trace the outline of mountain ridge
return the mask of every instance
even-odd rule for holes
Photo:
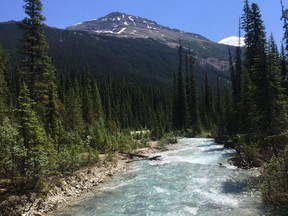
[[[172,47],[178,45],[180,39],[184,41],[196,41],[200,43],[203,42],[209,42],[214,43],[205,37],[199,34],[186,32],[176,29],[174,29],[161,25],[154,21],[138,16],[129,15],[124,13],[118,12],[112,12],[105,16],[99,18],[81,22],[73,25],[66,28],[68,30],[76,30],[85,31],[91,33],[98,34],[111,35],[119,37],[144,38],[152,38],[164,42]]]

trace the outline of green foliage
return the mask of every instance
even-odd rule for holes
[[[27,151],[23,144],[23,140],[20,139],[19,133],[16,126],[12,124],[10,120],[6,117],[3,122],[0,126],[0,149],[1,147],[0,156],[0,171],[1,175],[11,179],[14,184],[21,183],[23,180],[22,175],[24,158],[27,156]]]
[[[7,84],[6,78],[9,69],[9,65],[8,60],[0,44],[0,124],[3,120],[6,113],[7,114],[9,109],[9,105],[8,104],[9,100],[9,96],[12,96],[9,94],[9,90]]]
[[[106,161],[111,162],[113,161],[113,157],[114,157],[113,153],[109,152],[106,156],[105,159]]]
[[[180,130],[188,127],[188,112],[187,97],[184,79],[183,76],[183,64],[182,66],[183,58],[183,45],[181,41],[180,42],[179,49],[178,54],[179,52],[179,63],[176,80],[176,87],[174,87],[176,90],[174,99],[173,104],[173,120],[174,126],[175,128]]]
[[[60,150],[58,154],[58,161],[59,167],[61,171],[72,171],[72,172],[79,168],[81,165],[81,154],[83,151],[83,144],[81,138],[78,134],[71,132],[72,133],[66,132],[60,141]]]
[[[163,136],[159,141],[159,146],[163,148],[168,144],[173,144],[177,143],[177,139],[174,133],[172,132],[168,133],[167,133],[164,135]]]
[[[30,95],[29,91],[25,83],[24,83],[21,89],[20,95],[18,98],[18,107],[16,110],[16,116],[18,117],[19,125],[19,133],[23,139],[23,144],[27,152],[27,156],[24,160],[24,174],[27,179],[31,184],[26,185],[32,187],[38,187],[38,181],[42,180],[41,181],[51,174],[56,168],[56,153],[52,143],[50,139],[46,135],[44,128],[41,123],[36,113],[32,108],[34,101],[30,99],[29,95]]]
[[[288,149],[286,146],[286,150],[282,153],[280,157],[272,157],[272,158],[269,163],[264,166],[262,171],[263,179],[262,187],[261,188],[263,200],[268,203],[271,204],[278,206],[288,206]]]

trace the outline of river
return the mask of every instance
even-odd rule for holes
[[[55,213],[55,215],[77,215],[81,216],[85,215],[118,216],[126,215],[177,216],[193,215],[204,216],[223,216],[230,215],[236,216],[261,215],[263,211],[260,194],[257,190],[248,187],[257,175],[258,171],[252,170],[242,170],[228,164],[227,161],[235,152],[230,149],[224,149],[223,146],[215,144],[214,139],[181,138],[171,151],[162,152],[157,154],[162,156],[160,161],[141,161],[131,164],[127,172],[118,175],[110,181],[96,188],[94,192],[93,196],[85,198],[77,204]]]

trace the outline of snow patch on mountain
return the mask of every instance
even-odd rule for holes
[[[118,32],[115,34],[120,34],[126,30],[128,28],[123,28]]]
[[[239,37],[236,36],[233,36],[225,38],[218,42],[219,44],[223,44],[233,46],[239,46]],[[245,46],[245,40],[244,42],[245,38],[244,37],[240,37],[240,45],[241,47]]]

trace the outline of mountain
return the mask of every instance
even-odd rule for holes
[[[239,37],[236,36],[233,36],[225,38],[218,42],[219,44],[223,44],[233,46],[239,46]],[[244,37],[240,37],[240,45],[241,47],[245,46],[245,40],[244,42],[245,38]]]
[[[225,82],[230,81],[229,65],[228,58],[228,46],[220,44],[210,41],[204,37],[196,34],[186,33],[161,26],[154,22],[143,18],[131,16],[119,13],[113,13],[97,20],[88,21],[68,28],[67,30],[48,27],[44,28],[49,48],[48,52],[59,74],[74,73],[89,69],[95,77],[100,78],[107,76],[115,78],[119,77],[123,77],[135,82],[148,82],[154,85],[155,83],[163,85],[171,84],[173,79],[173,73],[178,69],[178,51],[176,48],[181,37],[185,47],[190,47],[196,59],[194,68],[199,87],[204,79],[204,74],[207,73],[210,81],[215,83],[218,76]],[[8,54],[12,62],[15,63],[19,61],[18,50],[22,33],[18,28],[15,21],[0,23],[0,43]],[[115,30],[111,29],[114,33],[101,33],[100,31],[107,31],[114,25]],[[159,34],[160,31],[166,34],[165,40]],[[128,34],[134,31],[135,34]],[[232,55],[235,55],[233,48]],[[122,26],[126,26],[124,31]]]
[[[78,23],[67,28],[69,30],[78,30],[85,31],[98,34],[111,35],[119,37],[140,38],[152,38],[156,40],[164,42],[173,47],[177,46],[179,43],[179,39],[186,41],[196,41],[200,43],[203,42],[209,42],[208,39],[198,34],[190,33],[185,32],[160,25],[157,23],[148,19],[137,16],[128,15],[124,13],[114,12],[98,19],[95,19]]]
[[[179,30],[166,27],[148,19],[137,16],[128,15],[124,13],[114,12],[100,18],[81,22],[68,27],[65,29],[72,31],[76,31],[87,32],[94,35],[102,35],[120,38],[147,39],[152,39],[173,48],[179,47],[179,41],[181,40],[186,48],[190,47],[193,53],[197,59],[197,63],[203,67],[210,66],[214,70],[221,71],[228,76],[229,65],[227,52],[228,46],[211,41],[205,37],[198,34],[185,32]]]

